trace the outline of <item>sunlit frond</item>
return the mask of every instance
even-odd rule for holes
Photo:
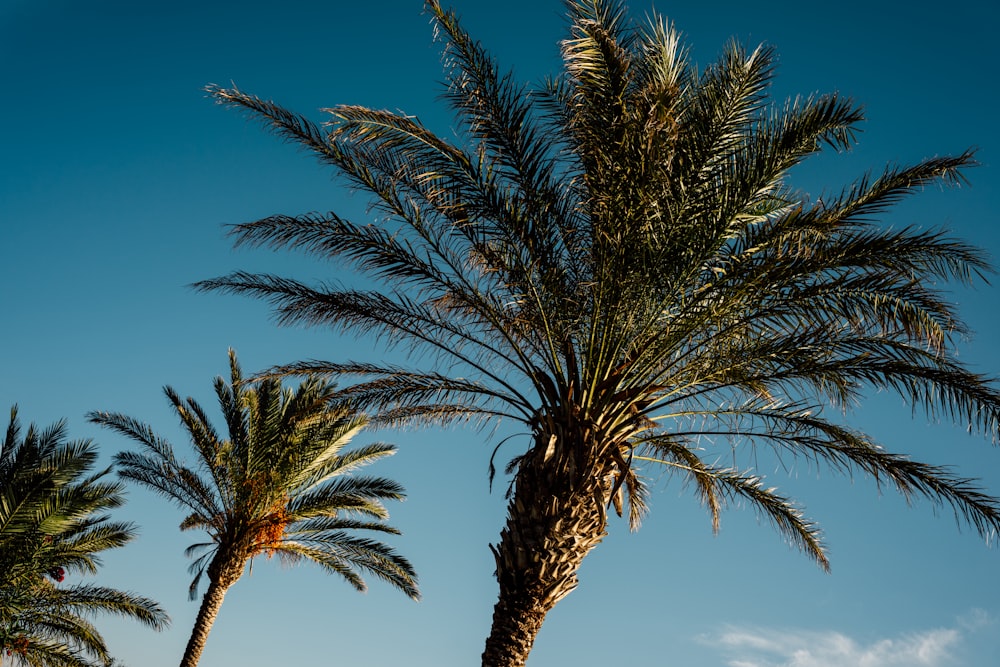
[[[188,513],[180,523],[180,530],[205,530],[209,540],[191,545],[185,554],[194,559],[189,569],[194,576],[188,593],[194,598],[204,575],[213,586],[229,587],[239,579],[247,562],[258,554],[279,552],[290,535],[311,549],[295,553],[310,560],[310,554],[338,548],[335,542],[354,530],[398,531],[382,523],[389,516],[382,501],[404,499],[404,487],[389,479],[357,475],[358,470],[395,453],[394,446],[376,442],[346,450],[348,443],[367,425],[367,417],[353,408],[352,397],[339,392],[334,384],[317,375],[303,379],[295,388],[284,387],[276,375],[246,382],[234,352],[230,351],[230,378],[215,380],[215,390],[228,432],[224,440],[213,427],[205,410],[192,399],[183,400],[170,386],[164,391],[195,452],[195,465],[188,465],[176,454],[172,445],[154,434],[152,428],[122,414],[91,412],[89,419],[134,440],[144,447],[138,452],[123,451],[114,458],[121,476],[166,497]],[[412,597],[417,589],[414,570],[387,556],[392,571],[384,577]],[[342,573],[353,582],[360,581],[353,569],[328,568]],[[371,560],[362,569],[377,575],[380,561]],[[389,555],[390,548],[371,541],[373,551],[382,546]],[[369,521],[349,521],[349,516],[368,517]]]

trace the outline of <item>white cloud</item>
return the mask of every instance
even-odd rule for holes
[[[958,619],[959,626],[966,631],[973,632],[990,625],[994,622],[992,618],[984,609],[973,609]]]
[[[795,629],[780,629],[746,626],[729,626],[723,632],[702,638],[705,643],[714,647],[724,655],[727,667],[841,667],[848,665],[859,667],[942,667],[955,664],[952,657],[968,634],[993,623],[988,615],[980,610],[974,610],[956,621],[955,627],[930,629],[867,642],[860,641],[839,632]]]

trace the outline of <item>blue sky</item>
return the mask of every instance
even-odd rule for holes
[[[345,102],[403,110],[448,135],[452,117],[439,101],[440,57],[419,0],[372,2],[257,2],[0,0],[0,407],[19,403],[23,420],[47,424],[66,417],[73,438],[94,438],[108,457],[129,444],[85,422],[88,410],[120,411],[142,419],[183,445],[160,388],[167,383],[211,406],[211,379],[226,371],[226,349],[234,346],[246,371],[303,358],[373,359],[372,345],[319,330],[278,329],[261,302],[193,292],[187,284],[238,268],[328,279],[331,267],[283,254],[231,250],[222,226],[272,214],[332,210],[362,217],[366,201],[343,190],[314,160],[205,98],[203,85],[230,83],[322,120],[321,107]],[[628,663],[693,667],[974,666],[1000,663],[1000,552],[921,501],[912,506],[862,478],[846,479],[801,463],[761,470],[774,485],[798,498],[825,529],[834,572],[825,574],[746,510],[731,509],[714,537],[706,513],[677,481],[655,479],[651,515],[636,535],[619,524],[583,565],[580,587],[551,613],[528,664],[534,667]],[[797,173],[795,185],[814,195],[839,188],[868,169],[979,147],[980,167],[970,172],[971,188],[926,191],[886,216],[886,224],[944,227],[1000,256],[1000,137],[994,121],[1000,95],[997,11],[977,2],[927,6],[873,0],[825,6],[797,3],[656,3],[685,35],[697,62],[710,63],[727,39],[776,45],[780,59],[775,95],[839,91],[864,103],[869,118],[854,152],[823,156]],[[375,582],[365,596],[309,567],[285,569],[263,557],[231,591],[203,656],[204,665],[349,664],[427,666],[478,664],[496,593],[488,544],[497,539],[504,514],[503,490],[487,490],[488,438],[470,430],[378,433],[401,450],[379,470],[406,485],[410,498],[390,510],[403,535],[392,543],[415,563],[425,597],[419,604]],[[114,654],[132,666],[163,667],[178,663],[198,606],[187,600],[186,546],[198,537],[177,531],[181,512],[137,488],[120,515],[142,526],[139,540],[107,558],[99,581],[157,598],[173,616],[173,629],[159,634],[109,619],[100,621]],[[933,463],[950,464],[1000,495],[1000,451],[950,424],[936,424],[889,396],[873,396],[849,418],[890,447]],[[564,22],[559,0],[453,1],[468,28],[523,80],[536,81],[555,68]],[[959,355],[978,371],[1000,374],[1000,353],[996,341],[1000,287],[953,292],[977,335],[960,346]],[[640,19],[651,6],[647,0],[633,0],[632,11]]]

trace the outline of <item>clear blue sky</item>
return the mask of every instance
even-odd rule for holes
[[[332,209],[363,216],[365,201],[340,189],[314,160],[205,98],[203,85],[231,83],[322,120],[318,108],[346,102],[403,110],[446,134],[452,117],[439,100],[440,57],[419,0],[372,2],[149,0],[0,0],[0,407],[19,403],[23,420],[47,424],[65,416],[73,437],[97,439],[107,457],[129,444],[84,422],[88,410],[114,410],[142,418],[183,445],[160,388],[166,383],[212,406],[211,378],[226,371],[226,348],[234,346],[248,372],[301,358],[372,359],[372,345],[328,333],[276,328],[264,303],[194,292],[186,285],[239,268],[330,278],[331,268],[293,256],[232,250],[222,226],[272,214]],[[694,497],[675,481],[657,480],[651,515],[636,535],[619,525],[582,567],[581,586],[548,616],[529,666],[629,664],[689,667],[979,666],[1000,664],[1000,552],[923,502],[912,507],[864,479],[847,480],[799,463],[762,470],[773,484],[799,498],[826,530],[834,572],[825,574],[744,509],[727,512],[717,537]],[[710,62],[728,38],[778,47],[777,96],[840,90],[865,104],[869,118],[855,152],[824,157],[802,171],[798,185],[815,196],[841,187],[866,169],[979,147],[983,166],[969,173],[972,188],[925,192],[886,217],[886,224],[943,225],[1000,256],[1000,157],[997,11],[982,3],[925,4],[853,0],[832,5],[795,2],[656,4],[684,32],[698,62]],[[405,535],[392,542],[419,570],[425,600],[417,604],[376,581],[365,596],[307,566],[289,571],[264,558],[231,590],[203,657],[204,666],[351,665],[426,667],[477,665],[496,594],[488,543],[497,539],[504,512],[503,491],[487,491],[488,442],[476,432],[423,430],[378,435],[401,446],[400,453],[379,470],[406,485],[411,498],[390,510]],[[198,605],[185,599],[189,579],[182,550],[199,536],[177,531],[181,512],[139,489],[121,515],[142,525],[139,540],[108,558],[99,581],[158,598],[173,616],[173,629],[160,634],[106,619],[100,622],[116,656],[137,667],[166,667],[179,662]],[[554,69],[564,22],[559,0],[454,1],[468,28],[523,80],[536,81]],[[935,425],[888,396],[875,396],[850,419],[890,447],[982,479],[987,488],[1000,495],[1000,451],[949,424]],[[977,334],[959,350],[977,371],[1000,373],[997,331],[1000,286],[953,293]],[[632,11],[641,19],[650,0],[633,0]]]

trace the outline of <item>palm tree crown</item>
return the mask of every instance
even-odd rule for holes
[[[196,452],[196,466],[190,467],[178,459],[171,444],[156,435],[148,425],[117,413],[90,413],[90,420],[127,436],[142,445],[138,452],[121,452],[115,458],[121,476],[151,489],[190,512],[179,525],[182,530],[203,529],[210,541],[191,545],[186,552],[196,558],[190,568],[195,575],[189,591],[193,600],[204,573],[210,580],[182,665],[196,665],[226,590],[241,577],[248,562],[258,554],[275,555],[292,564],[305,559],[343,577],[359,591],[367,588],[361,573],[369,573],[394,585],[415,600],[419,598],[413,566],[384,543],[351,534],[356,531],[399,532],[383,522],[389,516],[381,501],[403,499],[403,488],[391,480],[351,474],[360,468],[395,452],[393,446],[373,444],[344,452],[344,447],[365,424],[365,416],[334,404],[337,397],[334,385],[310,377],[295,389],[283,388],[277,379],[245,384],[234,353],[230,351],[231,381],[216,378],[215,389],[229,435],[221,438],[195,399],[182,400],[170,386],[164,390]]]
[[[32,424],[22,436],[15,406],[0,448],[0,652],[0,660],[9,656],[15,664],[58,667],[106,667],[113,662],[106,643],[89,617],[96,613],[108,613],[135,619],[158,630],[167,626],[169,620],[160,606],[151,600],[126,592],[90,584],[62,584],[65,578],[74,574],[97,574],[103,551],[123,546],[136,536],[133,524],[110,521],[107,512],[123,504],[123,484],[105,480],[109,470],[92,473],[98,452],[91,441],[68,442],[63,421],[43,431]]]
[[[575,586],[578,563],[604,536],[609,506],[638,526],[647,504],[641,469],[658,464],[692,481],[715,523],[726,501],[746,499],[824,568],[829,564],[818,528],[790,501],[746,469],[721,464],[719,445],[739,453],[759,445],[825,462],[840,471],[865,473],[911,494],[949,505],[986,537],[1000,528],[1000,505],[967,479],[886,451],[868,436],[836,420],[837,408],[850,408],[869,388],[894,390],[914,404],[995,438],[1000,422],[1000,395],[989,380],[962,367],[952,352],[954,338],[966,329],[935,284],[949,279],[969,283],[990,269],[981,250],[940,233],[881,226],[876,219],[889,205],[930,183],[958,183],[974,157],[968,152],[865,176],[839,193],[812,201],[788,185],[788,170],[825,147],[848,148],[864,115],[856,104],[835,93],[773,104],[767,94],[775,63],[772,50],[728,45],[717,63],[699,72],[690,65],[677,32],[659,15],[637,28],[616,0],[569,1],[570,34],[562,43],[563,70],[537,91],[518,85],[436,0],[426,2],[445,47],[446,96],[464,130],[463,144],[450,143],[410,116],[349,105],[333,107],[324,126],[240,90],[209,87],[218,102],[248,111],[281,136],[303,145],[372,197],[382,217],[377,224],[356,223],[333,213],[270,217],[233,228],[236,243],[295,249],[338,260],[380,283],[370,290],[315,286],[286,277],[239,272],[199,283],[200,288],[249,294],[272,301],[283,324],[326,325],[431,352],[440,364],[413,368],[375,363],[299,362],[274,373],[319,371],[361,378],[345,392],[377,410],[385,423],[503,417],[525,424],[532,436],[507,467],[514,479],[507,524],[494,551],[501,591],[483,665],[523,664],[544,614]]]

